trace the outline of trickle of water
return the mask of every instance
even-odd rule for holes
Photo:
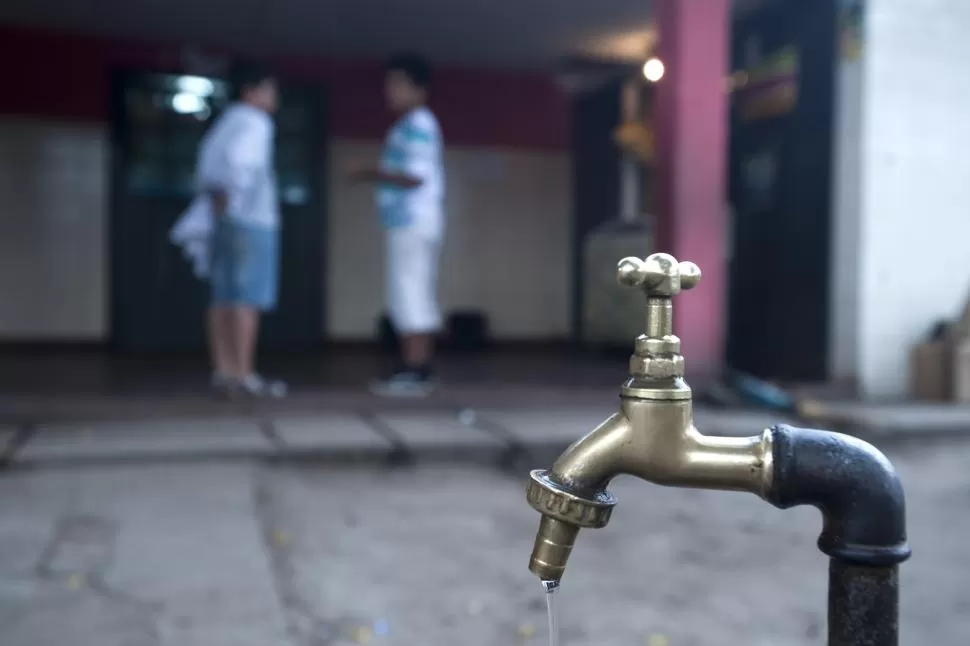
[[[556,593],[559,587],[559,581],[542,581],[542,585],[545,592],[548,618],[549,646],[559,646],[559,624],[558,611],[556,599]]]

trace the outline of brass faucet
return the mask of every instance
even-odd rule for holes
[[[696,265],[659,252],[643,260],[627,257],[618,264],[618,280],[624,285],[641,288],[646,296],[646,332],[636,339],[628,380],[622,385],[620,411],[564,451],[550,470],[532,470],[527,490],[529,504],[543,515],[528,568],[550,587],[559,583],[580,528],[605,527],[617,501],[607,488],[613,477],[625,473],[659,485],[753,492],[781,510],[804,504],[815,506],[823,513],[823,527],[817,545],[829,558],[828,646],[898,646],[898,566],[911,555],[906,538],[905,501],[902,486],[889,460],[873,446],[855,437],[825,431],[777,425],[749,438],[712,437],[701,434],[693,425],[691,391],[684,379],[684,358],[680,352],[680,341],[672,332],[672,297],[698,284],[702,274]]]
[[[656,253],[643,260],[629,256],[618,264],[618,279],[622,285],[641,288],[646,296],[646,332],[635,340],[635,350],[630,360],[630,377],[621,388],[621,410],[567,449],[549,470],[532,471],[527,493],[529,504],[543,515],[528,568],[544,581],[560,580],[580,527],[605,527],[616,501],[606,487],[615,476],[626,473],[653,483],[670,486],[749,491],[763,496],[771,480],[771,433],[745,438],[712,437],[701,434],[693,425],[691,390],[684,379],[685,360],[680,351],[680,339],[672,333],[673,296],[698,284],[702,271],[693,262],[679,262],[668,254]]]

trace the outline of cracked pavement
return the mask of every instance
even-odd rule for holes
[[[423,466],[407,469],[270,464],[253,461],[195,461],[12,471],[0,474],[0,643],[7,646],[318,646],[359,644],[376,646],[545,645],[545,606],[539,586],[525,568],[538,518],[524,503],[524,478],[477,467]],[[797,646],[825,644],[826,559],[813,547],[821,524],[815,509],[779,511],[748,495],[664,489],[622,479],[614,487],[621,502],[608,529],[582,532],[559,597],[562,645]],[[970,444],[954,441],[888,449],[906,484],[913,558],[902,570],[902,644],[964,644],[970,634],[970,590],[965,546],[970,526]]]

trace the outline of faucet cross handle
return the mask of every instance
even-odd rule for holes
[[[695,263],[687,261],[679,261],[670,254],[662,253],[655,253],[642,260],[636,257],[626,257],[617,264],[617,279],[620,284],[630,287],[640,287],[648,297],[668,298],[697,285],[701,278],[701,270]]]

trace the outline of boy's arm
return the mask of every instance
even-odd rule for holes
[[[383,170],[375,165],[353,167],[349,173],[350,181],[361,183],[384,183],[403,188],[414,188],[419,186],[423,183],[423,179],[417,178],[405,172],[396,172]]]
[[[416,119],[405,126],[401,134],[404,140],[400,145],[404,157],[400,168],[392,171],[383,169],[375,165],[366,165],[351,169],[350,177],[352,181],[390,184],[401,188],[410,189],[420,186],[434,173],[435,155],[435,136],[431,127],[423,123],[415,123]]]

